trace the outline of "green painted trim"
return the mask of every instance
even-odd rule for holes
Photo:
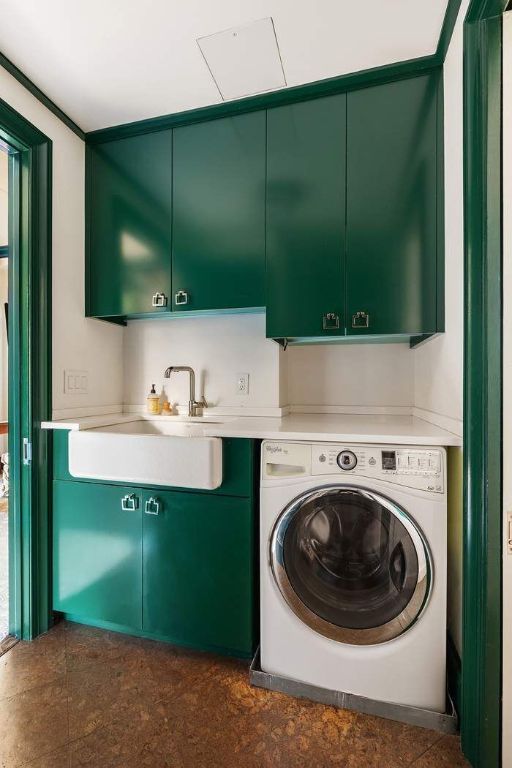
[[[436,204],[436,312],[436,326],[437,332],[445,332],[445,241],[446,237],[445,224],[445,148],[444,125],[444,79],[441,75],[437,92],[436,115],[436,187],[437,191]]]
[[[101,621],[84,617],[80,617],[73,614],[59,613],[58,616],[67,621],[88,626],[91,626],[133,636],[154,640],[181,647],[189,648],[198,651],[209,652],[241,659],[252,659],[253,653],[249,654],[241,652],[235,649],[219,646],[209,645],[186,644],[169,636],[153,633],[106,621]]]
[[[508,4],[508,0],[471,0],[466,17],[466,22],[469,23],[492,18],[501,15],[506,9]]]
[[[346,92],[381,83],[417,76],[422,73],[441,68],[442,64],[436,55],[432,55],[348,74],[294,87],[259,95],[168,115],[129,123],[86,133],[86,141],[90,144],[97,144],[175,127],[274,107]]]
[[[85,141],[85,134],[79,126],[50,99],[15,65],[4,55],[0,52],[0,65],[12,76],[41,103],[57,117],[81,139]]]
[[[9,254],[9,252],[8,245],[2,245],[4,246],[0,246],[0,258],[7,258]]]
[[[494,768],[500,764],[501,718],[501,560],[502,504],[501,451],[502,433],[501,271],[502,267],[501,212],[501,65],[502,18],[498,16],[484,20],[481,14],[494,13],[496,3],[472,3],[464,29],[464,189],[465,223],[464,467],[463,596],[463,622],[461,732],[463,751],[475,768]]]
[[[444,62],[451,40],[456,21],[459,13],[462,0],[448,0],[447,8],[437,47],[436,54],[437,57],[440,62]]]
[[[462,0],[449,0],[435,54],[327,79],[270,93],[150,119],[111,127],[90,132],[85,132],[9,59],[0,52],[0,65],[37,99],[80,138],[91,143],[99,143],[176,126],[267,108],[346,91],[417,74],[443,64],[449,45]],[[499,4],[499,0],[488,0],[489,4]]]
[[[51,410],[51,373],[49,365],[51,350],[51,191],[52,144],[44,135],[4,102],[0,100],[0,138],[9,148],[9,182],[10,186],[9,233],[12,257],[9,262],[9,370],[13,372],[9,380],[9,446],[11,478],[10,513],[10,632],[24,639],[30,639],[48,628],[51,619],[49,597],[50,586],[48,529],[49,488],[48,435],[40,429],[40,422],[49,418]],[[32,466],[24,466],[22,462],[22,440],[25,436],[32,444]]]

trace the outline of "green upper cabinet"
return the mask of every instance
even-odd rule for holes
[[[442,236],[442,228],[438,221],[437,206],[442,204],[442,179],[438,178],[442,155],[438,158],[437,136],[439,73],[434,73],[352,92],[347,96],[347,221],[346,271],[347,287],[347,334],[352,335],[430,334],[442,329],[442,320],[437,311],[438,275],[442,262],[438,249],[438,235]]]
[[[173,310],[186,311],[260,307],[264,304],[265,237],[265,148],[266,136],[265,115],[263,111],[181,127],[174,130],[173,207],[173,259],[172,264]]]
[[[270,109],[267,114],[267,224],[266,229],[267,263],[266,284],[267,336],[272,338],[333,336],[343,333],[345,294],[344,271],[346,164],[346,94]]]
[[[87,147],[86,194],[87,258],[87,289],[86,311],[88,316],[103,317],[118,317],[168,311],[171,307],[171,205],[172,183],[172,130],[166,130]]]

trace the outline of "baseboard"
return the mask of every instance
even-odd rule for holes
[[[266,407],[250,406],[246,407],[236,406],[213,406],[205,409],[204,415],[209,417],[220,416],[242,418],[249,417],[272,418],[281,418],[289,413],[289,406],[281,407]],[[147,414],[147,410],[144,404],[126,404],[121,407],[121,411],[126,414],[133,414],[142,415]],[[186,416],[189,408],[186,406],[177,406],[178,415]]]
[[[56,421],[66,419],[71,419],[88,417],[93,416],[100,416],[114,414],[118,414],[123,412],[123,406],[120,404],[116,404],[112,405],[98,406],[91,405],[86,406],[55,409],[52,412],[52,421]]]
[[[463,424],[462,419],[459,419],[429,410],[416,407],[412,407],[412,415],[417,418],[435,425],[460,437],[463,437]]]
[[[413,406],[386,406],[364,405],[359,406],[347,405],[315,405],[293,404],[288,407],[290,413],[315,414],[331,414],[354,415],[399,415],[408,416],[412,415]]]

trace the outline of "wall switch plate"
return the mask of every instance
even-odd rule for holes
[[[83,370],[75,370],[68,369],[64,371],[64,394],[88,394],[88,372]]]
[[[237,394],[243,396],[247,396],[249,393],[249,373],[241,373],[237,375]]]

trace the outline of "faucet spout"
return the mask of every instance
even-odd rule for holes
[[[164,378],[170,378],[172,372],[187,372],[189,375],[189,392],[188,415],[190,417],[198,416],[197,415],[198,408],[203,408],[207,406],[203,396],[201,401],[197,402],[195,398],[195,371],[189,366],[169,366],[164,373]]]

